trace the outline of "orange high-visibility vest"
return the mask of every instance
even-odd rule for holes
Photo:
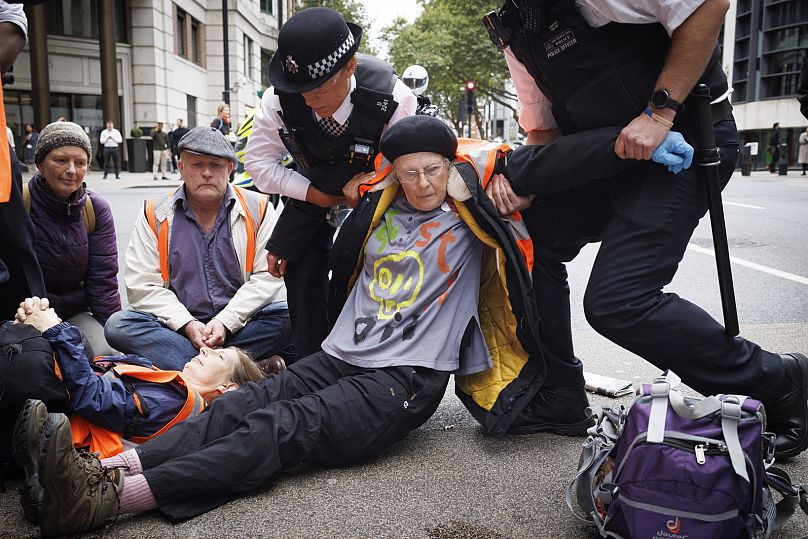
[[[245,211],[244,218],[244,223],[247,240],[245,262],[245,267],[247,278],[252,274],[255,251],[255,243],[259,229],[263,221],[268,203],[268,195],[261,194],[258,204],[258,226],[256,226],[256,219],[247,203],[243,188],[231,186]],[[158,242],[159,264],[164,287],[169,288],[169,276],[168,247],[169,233],[168,220],[158,221],[156,217],[156,205],[154,199],[148,199],[145,203],[145,214],[148,222]]]
[[[133,436],[127,439],[135,444],[140,444],[165,432],[179,422],[191,417],[198,415],[205,409],[206,403],[195,389],[187,382],[179,371],[167,371],[135,365],[117,365],[110,370],[118,377],[126,377],[148,382],[167,384],[176,383],[185,388],[187,392],[186,402],[175,417],[150,436]],[[74,415],[71,419],[72,440],[75,447],[87,448],[91,452],[100,452],[100,458],[106,458],[122,452],[123,446],[121,434],[114,432],[92,423],[81,417]],[[138,395],[134,394],[135,403],[139,413],[144,414]]]
[[[7,127],[3,96],[2,85],[0,85],[0,203],[4,203],[9,201],[12,187],[12,176],[10,150],[6,127]]]

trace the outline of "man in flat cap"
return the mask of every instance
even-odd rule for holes
[[[375,58],[357,53],[363,30],[353,23],[348,23],[334,10],[318,7],[299,11],[282,26],[278,38],[278,49],[270,64],[269,73],[273,88],[263,94],[261,109],[255,116],[253,129],[246,151],[245,166],[258,188],[267,193],[280,193],[290,199],[268,244],[270,272],[285,279],[289,294],[289,308],[294,334],[296,357],[303,357],[318,350],[329,329],[326,304],[328,261],[335,229],[328,221],[329,209],[345,203],[345,196],[355,203],[362,172],[371,172],[381,136],[392,124],[415,113],[418,98],[396,77],[391,66]],[[281,161],[288,152],[295,160],[295,170],[285,168]]]
[[[154,359],[155,366],[165,369],[178,370],[203,347],[239,346],[258,360],[283,352],[292,340],[283,280],[269,275],[265,246],[277,221],[277,215],[266,196],[231,186],[228,180],[237,158],[230,144],[218,130],[208,127],[197,127],[188,132],[179,142],[179,171],[184,183],[174,193],[156,201],[147,199],[144,211],[137,221],[127,250],[125,282],[131,310],[119,312],[110,318],[105,328],[107,341],[118,350]]]

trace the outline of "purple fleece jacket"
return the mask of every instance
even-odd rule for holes
[[[82,187],[68,202],[55,198],[38,172],[29,182],[31,197],[31,218],[35,227],[37,242],[37,255],[43,274],[48,297],[52,306],[64,319],[83,311],[90,311],[102,324],[115,312],[122,310],[117,280],[118,258],[113,217],[109,204],[99,195]],[[94,231],[89,237],[81,215],[87,195],[91,198],[97,223]]]

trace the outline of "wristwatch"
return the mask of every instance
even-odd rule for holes
[[[656,109],[660,109],[668,108],[677,113],[681,111],[683,107],[683,104],[671,98],[669,92],[663,88],[655,91],[650,101],[651,105]]]

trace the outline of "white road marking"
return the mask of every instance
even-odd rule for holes
[[[728,205],[741,207],[760,210],[766,210],[767,208],[760,206],[753,205],[734,202],[724,201],[723,202],[724,205]]]
[[[808,278],[783,271],[765,266],[759,264],[735,257],[730,257],[730,261],[735,264],[785,279],[805,285],[808,285]],[[689,242],[687,249],[712,256],[716,255],[713,250],[701,247]]]

